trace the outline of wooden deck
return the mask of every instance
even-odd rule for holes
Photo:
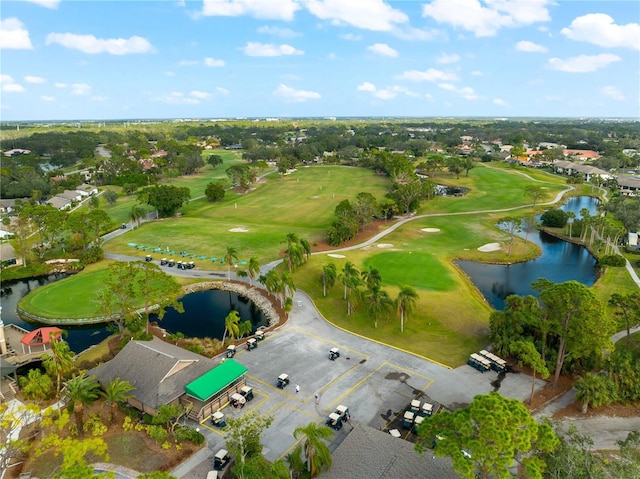
[[[22,365],[32,361],[39,360],[44,353],[52,350],[49,344],[32,347],[30,352],[28,347],[20,342],[21,340],[29,331],[13,324],[4,325],[4,332],[7,349],[7,353],[1,357],[13,365]]]

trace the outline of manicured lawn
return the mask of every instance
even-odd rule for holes
[[[387,284],[398,286],[408,284],[416,288],[428,290],[447,291],[455,287],[456,283],[444,265],[433,254],[418,252],[395,252],[391,251],[371,256],[364,261],[364,266],[377,268]]]

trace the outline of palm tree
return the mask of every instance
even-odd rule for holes
[[[228,245],[227,250],[227,251],[224,257],[226,264],[227,262],[228,276],[228,280],[230,280],[230,272],[233,261],[238,259],[238,255],[237,250],[233,247]]]
[[[363,281],[358,274],[350,277],[347,286],[347,315],[350,315],[355,309],[355,307],[359,300],[362,299],[362,292],[359,288],[363,283]]]
[[[37,401],[50,399],[53,393],[54,386],[50,376],[42,373],[40,369],[30,369],[27,374],[27,376],[21,376],[18,378],[21,389],[25,398]]]
[[[316,477],[324,468],[329,469],[332,462],[331,453],[324,440],[333,438],[333,431],[327,426],[319,426],[313,422],[305,426],[301,426],[295,429],[293,434],[295,439],[302,439],[301,443],[296,447],[296,452],[303,455],[307,464],[307,468],[311,478]]]
[[[383,313],[389,312],[393,306],[393,302],[386,291],[381,289],[378,285],[376,285],[366,291],[365,295],[368,305],[368,311],[374,319],[374,327],[377,328],[378,322],[378,317]]]
[[[401,326],[401,332],[405,331],[404,330],[404,324],[405,318],[408,319],[408,315],[415,309],[418,296],[416,292],[412,287],[402,285],[395,302],[397,310],[400,314]]]
[[[268,271],[264,277],[264,283],[265,287],[269,293],[277,295],[280,289],[280,278],[274,269]]]
[[[367,288],[371,289],[375,286],[380,286],[382,280],[381,275],[378,269],[370,266],[368,269],[361,272],[361,276],[365,283]]]
[[[572,235],[572,226],[574,221],[576,217],[575,213],[571,211],[569,211],[567,212],[569,231],[569,236],[571,239]]]
[[[227,333],[229,333],[229,335],[232,339],[240,336],[240,328],[239,324],[241,319],[237,310],[231,310],[225,319],[225,328],[222,342],[224,343],[226,339]]]
[[[307,239],[301,238],[299,242],[303,250],[304,254],[304,261],[306,262],[311,254],[311,246]]]
[[[79,438],[82,438],[84,434],[83,425],[84,406],[92,403],[96,401],[100,395],[100,387],[96,380],[96,376],[87,376],[77,375],[65,382],[64,389],[64,395],[69,401],[70,407],[72,407],[75,415]]]
[[[608,377],[602,374],[587,373],[586,375],[577,379],[574,385],[576,389],[576,399],[582,402],[582,412],[586,414],[589,406],[595,407],[609,403],[612,399],[612,392],[614,389]]]
[[[116,378],[107,385],[104,395],[108,404],[110,405],[111,411],[110,422],[112,422],[116,414],[118,403],[122,403],[133,396],[128,393],[135,389],[128,381],[122,380],[120,378]]]
[[[129,218],[131,221],[136,223],[137,227],[139,227],[141,219],[145,216],[146,212],[146,211],[142,206],[135,204],[129,212]]]
[[[285,257],[287,260],[288,270],[292,271],[296,265],[297,266],[301,264],[304,257],[304,251],[302,247],[299,243],[291,243],[285,251]]]
[[[283,292],[285,299],[292,298],[295,293],[296,289],[297,289],[294,282],[292,273],[289,271],[283,271],[280,276],[280,281],[282,286]]]
[[[249,260],[247,270],[248,275],[250,279],[250,283],[252,286],[252,280],[256,278],[259,275],[260,271],[260,264],[257,259],[258,258],[252,257]]]
[[[320,279],[322,283],[323,287],[323,296],[326,297],[327,292],[327,288],[331,288],[335,285],[337,274],[336,265],[331,263],[324,266],[323,267]]]
[[[56,379],[56,398],[60,398],[62,379],[65,375],[69,374],[75,370],[75,363],[74,359],[75,353],[71,351],[67,342],[59,338],[51,338],[51,349],[43,358],[43,365],[48,374],[52,376]]]
[[[344,285],[344,299],[347,300],[347,292],[348,286],[351,282],[351,277],[359,275],[359,271],[351,261],[347,261],[343,267],[338,277]]]

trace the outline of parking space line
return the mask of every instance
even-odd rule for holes
[[[332,345],[338,347],[342,350],[351,352],[352,354],[356,354],[361,356],[367,360],[369,360],[370,356],[362,352],[344,346],[340,343],[330,341],[325,337],[319,336],[313,333],[306,331],[294,326],[289,329],[295,331],[296,331],[302,334],[312,337],[321,341]]]
[[[305,401],[300,400],[298,397],[289,394],[284,391],[284,389],[277,388],[277,387],[270,384],[260,379],[253,376],[247,374],[248,379],[249,378],[253,381],[255,381],[273,390],[282,394],[291,399],[304,403]]]
[[[346,396],[354,391],[363,383],[367,380],[373,375],[375,374],[383,367],[388,364],[384,362],[374,370],[355,384],[355,385],[349,388],[341,395],[329,404],[331,410],[335,405],[340,404],[342,399]]]

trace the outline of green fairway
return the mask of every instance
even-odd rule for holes
[[[411,285],[416,288],[427,290],[448,291],[455,287],[456,283],[442,263],[433,254],[417,252],[393,252],[389,251],[369,257],[364,262],[364,266],[377,268],[387,284],[399,286],[406,284]]]

